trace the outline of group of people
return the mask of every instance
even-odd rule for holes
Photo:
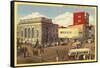
[[[75,49],[79,48],[83,45],[82,44],[79,40],[74,40],[76,41],[72,42],[72,50],[74,48]]]

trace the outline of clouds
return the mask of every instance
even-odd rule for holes
[[[67,26],[72,24],[73,22],[73,13],[69,12],[65,12],[65,13],[57,16],[53,19],[53,23],[58,24],[61,26]]]
[[[57,24],[61,26],[65,26],[66,28],[66,26],[74,24],[73,23],[73,13],[69,12],[65,12],[65,13],[57,16],[53,19],[53,23]],[[91,15],[89,15],[89,24],[90,24],[94,25],[95,23],[95,16]]]
[[[52,20],[54,24],[57,24],[61,26],[65,26],[65,27],[69,25],[72,25],[73,23],[73,13],[71,12],[66,12],[57,16],[53,19]],[[50,18],[48,17],[47,16],[42,14],[38,12],[34,12],[26,16],[19,18],[22,19],[27,19],[39,17],[43,17]],[[94,25],[95,23],[95,16],[91,15],[89,15],[89,23]]]
[[[89,18],[89,23],[93,25],[95,25],[95,16],[90,15]]]

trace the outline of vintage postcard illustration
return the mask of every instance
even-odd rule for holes
[[[84,5],[66,4],[49,3],[31,2],[12,1],[11,4],[12,11],[11,15],[12,13],[11,19],[12,17],[11,24],[11,47],[11,66],[22,66],[37,65],[56,64],[70,63],[95,62],[97,61],[97,6],[91,5]]]

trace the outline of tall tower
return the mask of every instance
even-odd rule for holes
[[[89,14],[86,12],[75,12],[73,15],[73,21],[74,19],[73,25],[77,25],[82,24],[88,25],[89,23]]]

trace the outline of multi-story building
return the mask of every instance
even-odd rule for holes
[[[57,41],[58,37],[58,25],[52,23],[52,20],[44,17],[40,17],[36,18],[26,19],[21,19],[18,25],[17,26],[17,39],[21,41],[20,42],[29,43],[33,44],[34,47],[37,43],[37,41],[39,45],[45,45],[53,43],[54,45]]]
[[[94,41],[95,39],[95,26],[94,25],[90,25],[89,28],[89,38],[93,39]]]
[[[75,12],[73,15],[73,21],[74,19],[73,25],[85,24],[88,25],[89,23],[89,14],[86,12]]]
[[[74,20],[73,24],[74,26],[81,25],[82,23],[83,27],[82,25],[83,29],[84,27],[83,32],[84,33],[83,36],[84,34],[83,38],[88,38],[89,34],[89,28],[88,30],[89,22],[89,14],[86,12],[75,12],[73,15],[73,20]]]
[[[80,24],[78,25],[72,25],[68,27],[68,29],[72,29],[74,32],[73,31],[74,34],[72,35],[76,35],[77,33],[77,36],[72,38],[80,38],[84,39],[86,36],[86,32],[85,34],[86,29],[84,24]]]
[[[73,25],[69,25],[68,27],[64,28],[60,27],[58,30],[58,35],[59,33],[58,37],[60,38],[64,38],[75,39],[83,39],[84,40],[88,38],[89,34],[89,28],[88,30],[89,24],[89,14],[86,12],[76,12],[74,13],[73,14]]]
[[[80,25],[71,25],[65,28],[59,28],[58,31],[58,37],[61,38],[74,38],[72,39],[79,38],[83,38],[84,34],[84,25],[82,24]]]

